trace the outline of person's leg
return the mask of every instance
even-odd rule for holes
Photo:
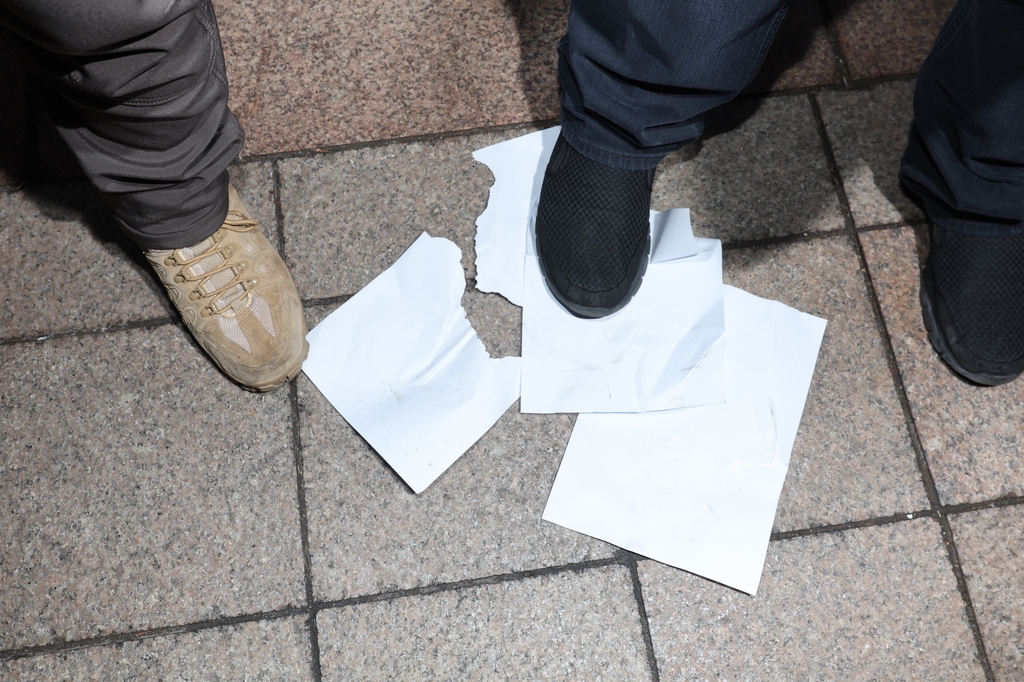
[[[753,0],[741,3],[724,3],[719,0],[572,0],[568,32],[559,45],[559,74],[562,86],[562,131],[545,175],[536,224],[538,257],[550,291],[568,310],[581,317],[602,317],[623,307],[641,284],[650,248],[648,213],[655,166],[669,153],[699,138],[703,131],[703,113],[734,98],[753,79],[788,8],[789,0]]]
[[[789,0],[754,0],[730,3],[714,0],[572,0],[567,34],[558,46],[563,132],[572,147],[594,161],[625,169],[653,169],[665,155],[699,138],[703,131],[703,113],[734,98],[754,78],[788,9]]]
[[[301,303],[289,272],[228,183],[227,168],[242,147],[243,131],[227,107],[227,84],[219,36],[210,0],[0,0],[0,38],[10,41],[49,87],[43,101],[49,115],[110,209],[117,223],[142,247],[191,332],[216,363],[233,379],[249,389],[268,390],[297,374],[307,349]]]
[[[111,210],[116,221],[142,248],[174,248],[198,243],[218,229],[227,211],[227,167],[242,149],[243,131],[227,107],[227,85],[221,47],[212,8],[207,0],[128,2],[124,0],[93,2],[82,0],[0,0],[0,36],[9,40],[50,88],[42,88],[45,109]]]
[[[1024,370],[1024,40],[1024,4],[1016,0],[961,0],[950,15],[919,75],[914,96],[915,129],[901,164],[901,179],[922,199],[931,224],[932,248],[922,278],[922,306],[931,341],[944,360],[960,374],[981,384],[997,384],[1012,380]]]

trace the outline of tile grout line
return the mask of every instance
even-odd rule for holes
[[[278,161],[274,159],[271,163],[272,190],[273,196],[277,238],[280,245],[280,255],[287,267],[288,263],[284,225],[284,218],[281,195],[281,186],[279,166]]]
[[[64,653],[99,646],[120,644],[183,634],[193,634],[207,630],[251,623],[271,621],[306,614],[309,610],[304,607],[292,607],[273,611],[253,613],[136,631],[132,631],[75,640],[4,650],[0,650],[0,662],[5,662],[44,655]]]
[[[627,556],[626,565],[629,571],[633,587],[634,598],[636,602],[641,628],[641,633],[645,644],[646,654],[652,682],[660,682],[660,674],[653,642],[653,638],[650,629],[650,624],[643,595],[642,586],[639,574],[637,555],[630,552]]]
[[[905,385],[901,376],[894,349],[861,240],[857,231],[852,212],[821,110],[816,96],[812,94],[807,97],[811,104],[822,147],[837,194],[847,227],[847,233],[858,256],[866,291],[870,299],[877,330],[881,338],[894,387],[903,412],[905,425],[915,457],[922,482],[932,510],[939,524],[942,536],[947,548],[947,555],[963,602],[964,612],[975,641],[978,659],[988,681],[992,682],[995,678],[960,561],[951,526],[946,515],[942,510],[942,503],[924,451]]]
[[[862,234],[877,231],[892,230],[910,227],[918,227],[924,225],[928,222],[926,218],[919,218],[915,219],[911,219],[890,223],[883,223],[854,228],[857,234]]]
[[[296,378],[289,381],[289,400],[291,412],[292,445],[296,478],[297,503],[299,516],[300,539],[302,551],[306,612],[310,643],[310,668],[314,682],[320,682],[322,677],[319,636],[316,615],[311,556],[308,527],[308,510],[305,492],[304,461],[302,449],[300,421],[301,415]]]
[[[62,653],[91,647],[130,642],[182,634],[195,633],[211,629],[304,615],[312,617],[322,611],[370,603],[394,601],[402,598],[429,596],[435,594],[567,573],[582,573],[592,569],[626,564],[628,560],[624,551],[605,558],[474,578],[448,583],[440,583],[331,601],[315,602],[302,606],[288,607],[272,611],[252,613],[141,630],[4,650],[0,650],[0,662],[49,654]]]
[[[989,509],[993,509],[1013,506],[1024,505],[1024,495],[1019,496],[1008,496],[980,502],[962,503],[951,505],[947,505],[942,508],[942,512],[947,515],[956,515]]]
[[[968,623],[973,633],[978,651],[978,658],[988,682],[995,682],[995,677],[973,605],[969,590],[959,557],[952,528],[946,515],[939,512],[939,521],[943,538],[947,547],[948,557],[952,567],[957,584],[963,600]]]
[[[316,603],[312,608],[317,612],[333,609],[372,603],[394,601],[402,598],[428,596],[439,593],[452,592],[479,587],[526,580],[565,573],[581,573],[591,569],[624,564],[625,559],[617,554],[605,558],[552,566],[467,579],[446,583],[438,583],[390,591]]]
[[[65,330],[38,335],[28,335],[17,337],[0,338],[0,347],[10,345],[38,343],[55,339],[72,338],[84,336],[92,336],[141,329],[152,329],[164,326],[180,324],[177,317],[167,316],[134,321],[123,323],[111,324],[98,327],[74,330]]]
[[[893,515],[856,520],[833,524],[783,531],[772,531],[770,538],[770,542],[776,542],[799,538],[837,533],[864,528],[868,528],[894,524],[926,517],[935,518],[939,517],[939,510],[933,509],[924,509],[915,511],[898,513]]]
[[[302,301],[303,306],[306,307],[340,305],[346,302],[354,296],[354,294],[344,294],[340,295],[318,298],[309,298]]]
[[[449,131],[438,131],[402,137],[377,139],[330,145],[326,145],[281,152],[271,152],[240,156],[236,162],[243,164],[311,157],[333,154],[348,151],[377,148],[392,145],[431,142],[468,137],[475,135],[516,130],[520,128],[540,128],[558,125],[560,119],[542,119],[536,120],[520,121],[506,124],[476,127]]]
[[[745,102],[789,97],[796,98],[818,93],[838,91],[842,92],[870,90],[879,85],[912,81],[916,78],[916,73],[903,73],[853,80],[848,83],[822,83],[801,87],[797,87],[773,91],[742,92],[730,101]]]
[[[310,672],[314,682],[322,682],[322,667],[317,615],[314,605],[315,601],[309,533],[308,513],[301,432],[301,409],[298,394],[298,377],[288,382],[289,400],[291,415],[292,446],[296,479],[296,496],[302,556],[306,611],[307,615],[306,622],[309,637],[310,655]],[[285,233],[280,170],[278,160],[271,161],[272,186],[276,227],[282,259],[288,268],[287,241]]]
[[[827,0],[818,0],[817,4],[823,20],[823,27],[832,50],[836,68],[844,88],[849,89],[854,81],[840,43],[835,23],[835,19],[829,6]]]
[[[1008,496],[979,502],[965,503],[954,505],[941,505],[937,507],[908,512],[901,512],[887,516],[853,520],[839,523],[808,527],[784,531],[772,531],[770,542],[782,541],[797,538],[844,532],[848,530],[893,524],[925,517],[940,519],[944,516],[956,516],[983,510],[1017,506],[1024,506],[1024,496]]]

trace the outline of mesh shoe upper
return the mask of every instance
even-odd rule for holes
[[[585,157],[570,146],[563,137],[559,137],[547,168],[541,193],[536,226],[539,252],[549,283],[560,297],[585,306],[608,309],[614,308],[635,291],[632,280],[643,275],[639,261],[646,258],[649,241],[649,209],[654,170],[625,170],[604,165]],[[593,295],[607,292],[606,296]]]
[[[945,302],[963,344],[981,359],[992,362],[1006,363],[1024,358],[1024,234],[1002,237],[978,237],[966,235],[935,227],[930,260],[935,291]]]

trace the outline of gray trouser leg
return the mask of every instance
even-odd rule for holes
[[[118,224],[143,248],[169,249],[195,244],[219,229],[227,210],[227,167],[241,150],[244,132],[227,107],[227,86],[222,49],[210,0],[0,0],[0,35],[21,53],[50,88],[43,100],[48,114],[111,210]]]

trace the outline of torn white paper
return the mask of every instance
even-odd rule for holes
[[[777,505],[826,324],[824,320],[726,286],[726,360],[723,371],[727,387],[726,403],[648,414],[586,414],[578,417],[542,518],[754,595],[758,587]]]
[[[314,328],[307,337],[311,349],[302,369],[329,401],[417,494],[425,489],[481,437],[519,396],[520,358],[491,359],[467,319],[460,303],[465,286],[460,249],[449,240],[422,235],[393,265]]]
[[[651,265],[689,257],[710,251],[714,240],[705,240],[701,243],[693,236],[689,208],[678,208],[663,212],[651,211],[652,251],[650,259]]]
[[[551,296],[543,280],[532,244],[532,225],[546,164],[558,135],[558,127],[510,140],[475,152],[474,158],[488,165],[494,175],[487,208],[477,221],[477,288],[499,293],[523,308],[523,369],[521,410],[526,413],[607,412],[640,412],[714,403],[724,401],[724,390],[717,378],[725,350],[719,342],[724,328],[720,243],[716,240],[697,239],[693,236],[687,208],[652,214],[652,259],[638,293],[622,311],[598,320],[582,320],[571,315]]]
[[[561,128],[555,127],[516,138],[472,152],[474,159],[488,166],[494,176],[486,209],[476,220],[477,230],[475,243],[477,272],[476,287],[482,291],[500,294],[517,306],[523,306],[523,267],[530,216],[538,202],[545,169]]]

